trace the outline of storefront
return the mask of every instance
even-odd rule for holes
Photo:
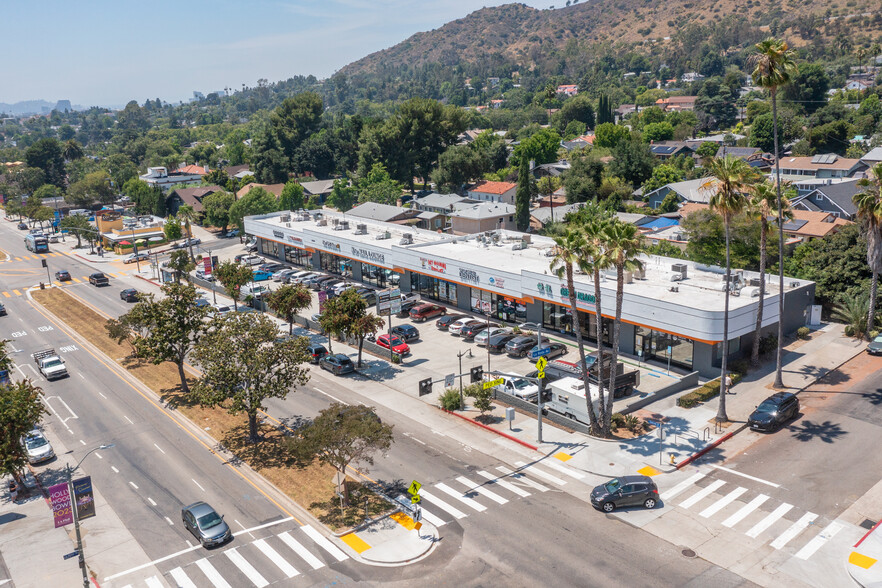
[[[411,292],[420,293],[421,297],[458,307],[457,284],[433,277],[415,273],[410,273],[410,286]]]
[[[527,306],[523,301],[519,301],[515,298],[476,288],[470,288],[470,310],[478,314],[488,315],[499,320],[515,323],[527,322]]]
[[[694,344],[692,340],[672,334],[657,331],[638,325],[635,330],[635,352],[643,361],[656,360],[666,362],[670,361],[670,365],[691,369],[694,363]]]
[[[311,265],[312,253],[303,249],[286,245],[284,246],[285,253],[284,258],[286,262],[297,266],[308,267]]]
[[[381,288],[385,288],[399,285],[401,276],[397,273],[389,269],[362,262],[360,264],[362,281]]]
[[[352,262],[350,259],[329,253],[325,252],[319,252],[320,265],[320,269],[327,272],[348,277],[352,275]]]

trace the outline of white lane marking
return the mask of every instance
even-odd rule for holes
[[[85,446],[86,444],[84,440],[80,440],[81,445]]]
[[[528,478],[524,475],[513,471],[503,466],[498,466],[496,469],[507,476],[517,480],[541,492],[545,492],[549,490],[549,488]]]
[[[498,477],[494,476],[490,473],[482,470],[477,472],[481,476],[491,481],[493,484],[506,489],[515,494],[522,497],[530,496],[530,493]]]
[[[129,485],[131,486],[136,490],[138,490],[138,486],[134,483],[131,481],[129,481]]]
[[[99,394],[102,398],[107,399],[107,398],[103,393],[99,392]]]
[[[111,466],[112,471],[113,471],[118,474],[119,472],[119,471],[115,466]]]
[[[818,516],[816,513],[806,512],[800,519],[795,522],[786,530],[773,541],[770,545],[776,549],[780,549],[783,547],[811,524]]]
[[[472,490],[500,504],[506,504],[508,500],[491,491],[484,486],[476,484],[463,476],[460,476],[455,479],[470,490]]]
[[[145,579],[145,583],[147,584],[148,588],[164,588],[163,583],[155,576]]]
[[[404,432],[403,434],[410,439],[419,443],[422,445],[427,445],[427,444],[419,439],[418,439],[409,433],[408,432]]]
[[[179,588],[196,588],[196,586],[189,578],[183,570],[179,567],[170,570],[170,574]]]
[[[531,473],[536,475],[560,486],[565,485],[567,482],[540,469],[521,461],[516,461],[515,465],[525,471],[529,466]]]
[[[433,429],[431,430],[433,434],[441,436],[446,436],[446,434]]]
[[[99,459],[103,459],[103,456],[102,456],[98,453],[96,451],[94,455]]]
[[[129,574],[141,570],[178,557],[182,555],[202,548],[201,545],[196,545],[168,555],[152,561],[104,578],[103,581],[108,582],[112,580]]]
[[[760,494],[745,505],[735,513],[725,520],[722,525],[731,528],[748,516],[762,504],[769,499],[769,496]]]
[[[207,559],[203,558],[195,562],[203,573],[211,582],[215,588],[232,588],[209,562]]]
[[[170,526],[174,526],[174,524],[172,520],[168,517],[164,517],[166,521],[167,521]]]
[[[804,560],[808,559],[840,530],[845,526],[837,521],[833,521],[829,525],[810,541],[797,553],[795,557]]]
[[[152,498],[148,497],[148,503],[149,501],[152,506],[157,506],[157,504]]]
[[[585,475],[569,467],[555,462],[554,459],[547,459],[540,462],[543,466],[549,467],[562,473],[578,480],[584,479]]]
[[[752,538],[756,538],[761,533],[768,528],[787,513],[794,505],[783,503],[770,514],[758,523],[745,534]]]
[[[254,536],[252,532],[247,530],[242,523],[235,519],[234,518],[234,522],[236,522],[243,529],[240,534],[242,534],[246,533],[250,535],[253,540]]]
[[[161,453],[165,454],[165,453],[155,442],[154,445]]]
[[[701,512],[700,515],[705,518],[709,518],[730,504],[747,491],[747,488],[742,487],[738,487],[727,494]]]
[[[293,517],[288,517],[253,527],[242,531],[244,533],[250,533],[254,531],[266,528],[287,522],[293,520]]]
[[[483,512],[487,508],[476,501],[466,496],[462,493],[451,488],[443,483],[437,483],[434,487],[466,505],[478,512]]]
[[[124,414],[124,418],[131,424],[135,424],[134,423],[130,418],[125,415]]]
[[[673,498],[704,477],[704,473],[697,473],[662,493],[659,497],[664,501]]]
[[[755,481],[777,488],[781,485],[760,478],[745,474],[729,468],[717,465],[711,464],[711,467],[736,475]]]
[[[85,380],[85,378],[83,374],[82,373],[78,373],[78,374],[81,378]]]
[[[716,480],[706,487],[701,489],[693,495],[680,503],[679,506],[683,508],[690,508],[725,484],[725,480]]]
[[[309,525],[303,525],[301,528],[305,534],[311,538],[317,545],[321,547],[336,559],[339,561],[343,561],[349,558],[347,555],[316,530]]]
[[[420,508],[421,516],[437,528],[446,524],[446,522],[439,517],[428,511],[423,507]]]
[[[315,390],[324,395],[332,399],[337,402],[345,405],[349,405],[349,403],[343,401],[330,394],[329,394],[318,388],[314,388]]]
[[[298,556],[305,561],[314,569],[321,569],[325,564],[306,549],[303,545],[298,542],[287,531],[277,535],[290,548],[297,553]]]
[[[197,486],[198,487],[204,492],[205,492],[205,490],[195,479],[191,479]]]
[[[225,551],[224,553],[249,580],[258,588],[263,588],[270,584],[243,556],[238,552],[236,548],[232,548]]]
[[[260,539],[254,542],[254,544],[262,552],[285,574],[287,578],[292,578],[300,573],[275,550],[268,544],[265,539]]]

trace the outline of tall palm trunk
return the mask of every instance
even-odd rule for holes
[[[596,328],[598,355],[599,361],[602,361],[604,354],[604,348],[602,330],[601,296],[600,279],[600,271],[599,267],[594,267],[594,274],[595,306]],[[604,383],[602,375],[597,378],[598,382],[598,394],[602,408],[601,421],[602,434],[607,437],[610,434],[612,409],[612,393],[609,394],[609,398],[605,400],[604,391]]]
[[[613,337],[611,345],[611,356],[609,364],[610,375],[609,376],[608,399],[607,398],[609,418],[611,419],[612,409],[616,384],[617,372],[616,368],[619,348],[619,343],[621,319],[621,313],[623,301],[624,271],[624,263],[616,264],[617,278],[616,276],[616,283],[615,318],[613,328]],[[601,379],[603,366],[601,363],[599,375]]]
[[[779,238],[778,249],[779,294],[778,307],[779,312],[777,328],[778,334],[776,357],[776,373],[773,388],[783,388],[782,368],[784,332],[784,271],[783,267],[784,249],[783,216],[780,170],[780,163],[778,139],[778,126],[777,111],[776,88],[772,87],[770,91],[773,111],[773,137],[775,153],[775,165],[777,212],[778,234]],[[726,304],[728,310],[728,292]],[[728,243],[727,245],[727,261],[728,259]]]
[[[760,365],[759,357],[761,333],[764,308],[765,290],[766,283],[767,243],[768,222],[763,214],[761,221],[760,266],[759,264],[760,280],[760,290],[756,324],[753,344],[752,348],[751,361],[754,366]]]
[[[869,333],[873,330],[875,313],[878,281],[878,271],[873,267],[869,301],[869,309],[867,319],[866,336],[869,341],[870,337]]]
[[[728,346],[730,282],[731,271],[730,266],[730,219],[727,215],[725,222],[726,248],[726,286],[724,298],[724,316],[721,370],[720,396],[719,400],[718,411],[716,418],[716,422],[724,422],[728,421],[726,409],[727,380]]]
[[[573,268],[571,263],[567,263],[566,268],[566,273],[568,292],[572,315],[572,325],[576,338],[580,359],[580,364],[584,369],[585,363],[585,354],[584,343],[579,318],[576,293],[573,274]],[[589,417],[591,431],[595,436],[601,433],[598,421],[592,405],[589,376],[587,370],[581,369],[586,399],[586,406]]]

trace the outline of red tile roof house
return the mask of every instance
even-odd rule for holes
[[[478,201],[500,202],[510,204],[514,204],[517,184],[509,182],[481,181],[468,191],[468,198]]]
[[[671,96],[666,98],[661,98],[656,101],[656,106],[660,107],[662,110],[669,111],[678,110],[682,111],[687,110],[694,110],[696,100],[696,96]]]
[[[559,85],[557,89],[557,93],[572,97],[578,94],[578,85]]]

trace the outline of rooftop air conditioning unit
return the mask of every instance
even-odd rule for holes
[[[681,279],[687,279],[688,275],[688,265],[680,263],[675,263],[677,264],[672,264],[671,269],[672,271],[681,275]]]
[[[341,230],[348,230],[349,228],[349,222],[345,220],[342,220],[339,225]]]
[[[289,221],[287,224],[286,222],[286,227],[289,228],[291,228],[291,224]]]
[[[367,225],[365,224],[357,224],[355,234],[360,235],[366,235],[367,233]]]
[[[645,266],[639,266],[633,270],[633,277],[636,279],[645,279]]]
[[[727,284],[724,280],[714,286],[713,289],[723,292],[727,291]]]
[[[528,248],[528,242],[524,241],[520,241],[513,244],[511,249],[514,251],[526,249]]]
[[[629,284],[633,283],[633,272],[631,271],[624,271],[623,274],[623,279],[625,284]]]
[[[752,287],[747,287],[743,289],[743,293],[748,297],[754,298],[755,297],[759,297],[760,293],[760,289],[758,287],[754,287],[750,286]]]
[[[789,287],[793,288],[797,288],[800,287],[801,283],[798,281],[791,281]]]
[[[412,244],[413,242],[413,235],[410,233],[404,233],[402,236],[401,240],[399,241],[399,245],[403,245]]]
[[[377,240],[391,239],[391,235],[389,231],[386,231],[379,234],[374,238]]]
[[[673,272],[669,274],[669,281],[673,282],[677,282],[682,280],[683,278],[682,274],[675,272]]]
[[[316,226],[327,226],[327,219],[321,218],[323,219],[319,219],[316,223]]]
[[[750,287],[754,287],[759,288],[760,284],[760,278],[756,277],[757,278],[750,278],[748,284]]]
[[[280,216],[280,221],[285,223],[289,223],[291,220],[291,215],[286,213],[281,215]]]

